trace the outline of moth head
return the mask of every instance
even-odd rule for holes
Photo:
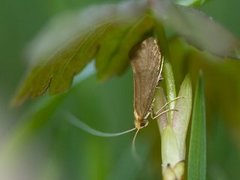
[[[135,128],[137,129],[141,129],[147,126],[149,122],[147,119],[135,119]]]

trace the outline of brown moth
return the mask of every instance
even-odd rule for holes
[[[152,105],[154,97],[156,87],[161,79],[161,75],[163,64],[163,59],[156,39],[150,36],[137,46],[136,50],[133,55],[131,60],[131,64],[133,72],[134,86],[134,106],[135,128],[138,130],[146,126],[147,126],[148,122],[147,118],[148,118],[152,110]]]
[[[161,79],[162,79],[161,74],[162,71],[164,58],[162,56],[156,39],[152,37],[149,37],[142,42],[134,48],[134,51],[131,55],[131,64],[133,72],[134,86],[134,107],[135,127],[126,131],[121,132],[117,133],[107,133],[103,132],[93,129],[87,125],[80,121],[74,116],[70,114],[68,118],[71,123],[77,127],[86,131],[94,135],[104,137],[112,137],[121,135],[137,130],[134,136],[132,143],[132,147],[133,153],[136,157],[137,155],[135,147],[135,141],[137,134],[141,128],[145,127],[148,123],[148,119],[147,119],[152,112],[152,106],[156,87]],[[158,112],[162,113],[156,113],[156,117],[168,111],[168,110],[160,112],[165,106],[170,103],[166,103]]]

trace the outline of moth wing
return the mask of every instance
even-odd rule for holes
[[[134,86],[134,108],[137,114],[140,118],[144,119],[145,117],[148,113],[151,107],[155,91],[155,89],[157,85],[161,75],[162,61],[161,54],[156,39],[155,39],[151,37],[142,42],[137,48],[132,58],[131,65],[133,70]]]

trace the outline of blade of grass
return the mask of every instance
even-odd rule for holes
[[[187,179],[201,180],[205,180],[206,178],[206,132],[205,111],[204,90],[203,79],[202,74],[200,74],[200,75],[196,89],[195,94],[193,111],[192,120],[189,149],[188,160],[188,170]]]

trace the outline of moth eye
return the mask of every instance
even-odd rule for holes
[[[140,124],[141,129],[142,128],[147,126],[148,125],[148,121],[142,121]]]

